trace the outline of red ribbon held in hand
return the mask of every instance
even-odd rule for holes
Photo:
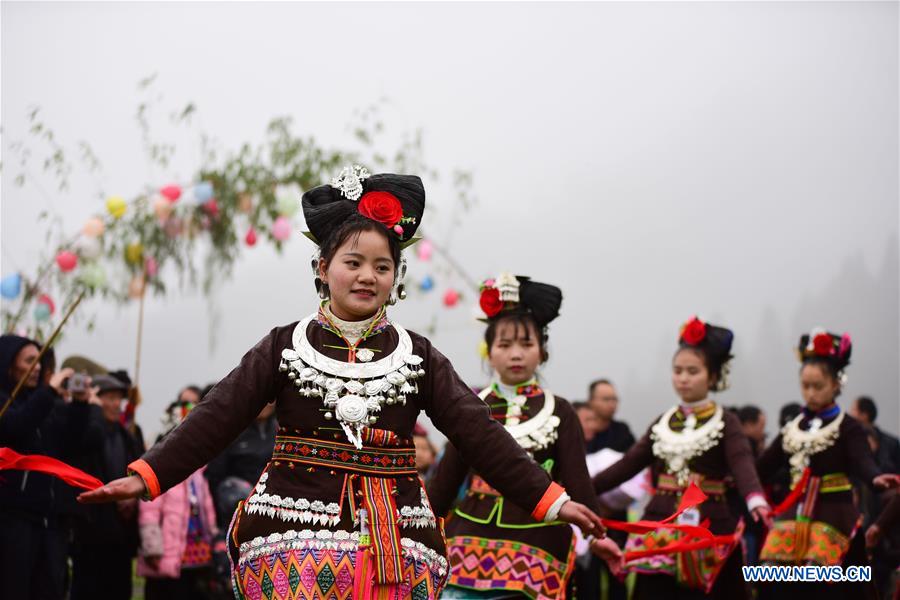
[[[70,485],[91,491],[105,485],[97,478],[56,459],[41,455],[22,455],[7,447],[1,447],[0,452],[0,470],[19,470],[41,472],[58,478]]]
[[[640,520],[635,522],[626,522],[614,520],[602,519],[604,525],[609,529],[624,531],[631,533],[644,534],[662,528],[672,529],[681,531],[691,538],[708,540],[715,536],[704,526],[671,523],[687,510],[701,504],[708,498],[694,482],[690,482],[682,495],[677,511],[661,521]]]
[[[707,548],[714,546],[732,544],[740,537],[742,530],[733,534],[715,536],[709,531],[705,522],[698,526],[671,523],[684,512],[701,504],[708,498],[695,483],[691,482],[683,493],[678,507],[675,513],[660,521],[652,521],[642,520],[630,523],[626,522],[603,519],[603,523],[607,528],[641,534],[664,528],[683,532],[686,537],[682,540],[664,547],[624,553],[625,562],[646,556],[669,554]]]
[[[772,516],[778,516],[790,509],[800,498],[800,497],[805,491],[811,475],[811,471],[809,467],[804,469],[804,470],[800,479],[794,487],[781,503],[772,510]]]

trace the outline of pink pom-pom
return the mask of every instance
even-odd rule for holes
[[[850,335],[848,333],[844,333],[841,338],[839,348],[839,356],[841,357],[845,356],[850,349],[852,344]]]
[[[214,218],[218,217],[219,213],[219,208],[216,199],[212,198],[203,204],[203,208],[209,216],[209,217]]]
[[[145,271],[148,277],[153,277],[157,275],[158,271],[158,264],[155,258],[151,257],[147,257],[145,261]]]
[[[459,301],[459,293],[455,290],[451,288],[444,293],[443,301],[444,305],[448,307],[454,307]]]
[[[169,185],[164,187],[160,190],[160,194],[165,197],[168,201],[173,203],[177,201],[180,197],[182,192],[180,187],[176,185]]]
[[[398,224],[393,227],[394,232],[401,236],[403,235],[404,231],[401,225]]]
[[[290,238],[291,232],[291,226],[290,221],[286,218],[280,215],[274,222],[272,228],[272,234],[275,239],[279,241],[284,241]]]
[[[56,262],[62,272],[71,272],[77,265],[77,257],[74,253],[67,251],[63,251],[58,254],[56,258]]]
[[[423,261],[428,261],[432,257],[433,247],[430,241],[425,239],[419,243],[417,251],[419,259]]]
[[[39,296],[38,302],[47,305],[48,308],[51,315],[55,312],[55,305],[52,299],[47,294],[43,294]]]

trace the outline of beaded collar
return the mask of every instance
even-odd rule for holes
[[[722,407],[714,404],[715,409],[711,417],[703,423],[699,423],[686,417],[683,430],[676,431],[671,428],[670,421],[679,410],[679,406],[671,407],[651,428],[650,436],[653,441],[652,451],[655,456],[665,462],[667,472],[677,477],[679,485],[687,485],[690,475],[689,462],[718,444],[724,433],[724,412]]]
[[[845,413],[839,410],[836,418],[826,425],[821,425],[821,422],[807,430],[801,429],[800,425],[804,418],[803,412],[786,424],[782,429],[782,449],[789,455],[789,460],[793,482],[798,481],[804,469],[808,467],[812,456],[825,450],[833,445],[839,437],[839,430]]]
[[[500,401],[489,405],[493,418],[507,425],[516,425],[529,418],[523,416],[524,409],[528,399],[544,393],[534,378],[515,386],[504,385],[497,377],[492,383],[489,389]]]
[[[560,418],[554,414],[555,408],[555,397],[549,391],[543,390],[544,396],[544,403],[539,412],[530,419],[524,422],[520,422],[518,417],[512,417],[508,414],[504,426],[507,431],[520,445],[524,449],[532,454],[549,446],[557,440]],[[489,386],[480,392],[479,396],[484,402],[493,391],[493,386]],[[510,410],[517,406],[521,410],[519,403],[510,403]]]
[[[508,399],[512,396],[518,396],[533,397],[543,393],[543,391],[535,378],[531,379],[515,386],[508,386],[496,379],[492,382],[491,387],[494,394],[503,399]]]
[[[387,317],[387,313],[384,307],[368,319],[361,321],[346,321],[334,315],[327,301],[323,301],[316,317],[317,323],[323,328],[342,338],[350,344],[355,344],[382,331],[390,326],[390,322]]]

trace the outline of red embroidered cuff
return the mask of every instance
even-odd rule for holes
[[[143,459],[139,459],[128,465],[128,469],[141,477],[147,489],[148,497],[152,500],[160,495],[160,488],[158,480],[152,468]]]
[[[531,514],[536,521],[543,521],[548,511],[555,501],[565,492],[564,488],[555,482],[551,482],[541,499]]]

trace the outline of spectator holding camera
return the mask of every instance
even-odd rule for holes
[[[64,483],[42,473],[11,470],[0,473],[0,579],[3,583],[4,597],[22,599],[63,597],[66,577],[66,557],[70,526],[66,504],[72,502],[73,494]],[[66,381],[74,374],[71,368],[52,373],[37,363],[0,420],[0,445],[24,455],[46,455],[68,462],[78,449],[91,446],[89,422],[92,397],[90,388],[74,393],[66,389]],[[41,350],[35,341],[15,335],[1,335],[0,340],[0,404],[5,404],[20,381],[38,359]]]
[[[73,565],[71,599],[76,600],[100,598],[129,600],[132,593],[132,560],[136,556],[138,547],[137,500],[132,499],[109,504],[85,506],[82,521],[76,529],[72,552]],[[128,464],[142,454],[142,444],[121,421],[122,407],[128,396],[130,386],[120,378],[107,374],[94,377],[92,383],[99,400],[96,417],[90,421],[91,435],[99,437],[103,441],[91,451],[84,453],[77,462],[78,467],[106,483],[124,476]]]

